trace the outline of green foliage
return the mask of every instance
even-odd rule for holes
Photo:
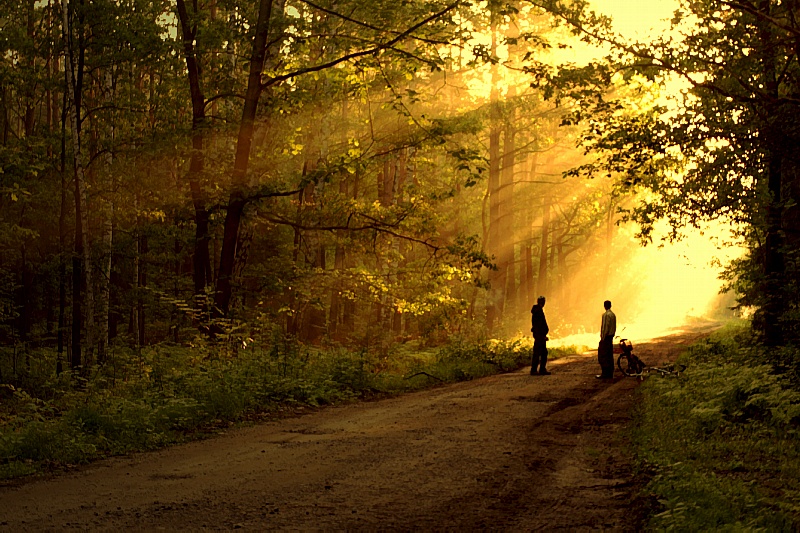
[[[785,378],[773,373],[770,366],[763,364],[763,353],[743,346],[742,339],[752,335],[749,326],[730,326],[686,351],[679,360],[688,368],[679,380],[648,379],[640,389],[641,401],[632,438],[639,469],[650,478],[645,490],[659,502],[648,525],[653,530],[673,529],[682,531],[749,530],[789,531],[796,529],[800,515],[800,484],[797,474],[800,470],[800,452],[795,444],[800,434],[800,393],[791,387]]]

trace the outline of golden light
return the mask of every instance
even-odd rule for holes
[[[651,36],[669,31],[669,21],[678,5],[676,0],[593,0],[591,4],[593,9],[612,18],[614,30],[628,38],[646,40]]]
[[[575,289],[586,295],[588,300],[575,313],[582,317],[589,317],[588,324],[577,324],[584,332],[554,337],[550,345],[582,345],[595,348],[599,339],[600,318],[603,311],[602,303],[606,298],[612,302],[612,309],[617,316],[617,336],[639,342],[665,335],[690,323],[713,319],[721,297],[720,293],[723,283],[719,278],[720,266],[714,266],[740,256],[744,248],[733,246],[721,246],[721,240],[728,237],[731,227],[721,221],[707,225],[703,230],[687,230],[682,241],[670,244],[639,246],[633,237],[635,228],[627,225],[618,232],[610,259],[611,273],[606,291],[597,290],[604,264],[586,265],[585,271],[576,276]]]
[[[719,278],[720,269],[714,265],[718,262],[724,264],[741,254],[744,249],[737,247],[719,247],[719,239],[726,236],[731,227],[718,221],[700,230],[689,230],[682,241],[661,247],[653,246],[638,250],[631,262],[630,268],[634,272],[642,272],[640,288],[636,298],[648,305],[641,306],[637,314],[620,322],[628,325],[624,336],[643,338],[653,338],[693,320],[707,317],[714,312],[713,305],[718,301],[723,283]]]
[[[720,299],[721,280],[719,263],[724,264],[743,253],[741,248],[719,246],[731,228],[722,222],[714,222],[701,229],[687,229],[681,242],[659,245],[659,236],[655,236],[655,244],[642,248],[635,237],[636,227],[622,226],[615,233],[610,253],[597,249],[594,257],[573,268],[569,290],[548,296],[556,323],[551,325],[551,345],[583,344],[593,348],[597,345],[603,300],[610,299],[618,319],[618,334],[637,342],[664,334],[689,322],[708,316]],[[670,34],[670,20],[678,6],[677,0],[593,0],[590,8],[611,18],[614,31],[625,40],[645,42]],[[493,81],[501,99],[506,95],[509,86],[521,83],[520,74],[512,69],[497,68],[493,76],[488,65],[471,74],[464,82],[474,100],[488,100]],[[606,55],[609,51],[572,39],[569,48],[552,47],[547,61],[553,65],[566,62],[582,64]],[[687,83],[668,79],[663,87],[652,92],[652,98],[642,104],[645,108],[658,104],[673,109],[679,99],[673,98],[686,88]],[[575,202],[600,184],[592,181],[587,190],[569,192]],[[507,48],[499,46],[496,53],[502,61],[508,58]],[[475,36],[485,45],[490,44],[490,35]],[[606,280],[606,268],[610,273]]]

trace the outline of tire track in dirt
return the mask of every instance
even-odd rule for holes
[[[77,472],[0,489],[0,530],[228,529],[397,530],[423,529],[570,530],[635,530],[638,525],[630,504],[636,486],[621,430],[629,423],[637,380],[618,377],[609,383],[593,378],[598,369],[595,353],[552,361],[552,376],[529,376],[528,369],[381,400],[328,408],[313,413],[236,430],[211,439],[159,451],[103,461]],[[708,332],[697,331],[636,347],[636,353],[651,364],[674,358],[679,346]]]

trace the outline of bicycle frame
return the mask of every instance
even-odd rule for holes
[[[633,344],[627,339],[621,339],[619,343],[620,354],[617,360],[617,365],[620,371],[627,377],[638,377],[642,379],[651,372],[656,372],[663,377],[669,376],[678,377],[686,369],[686,365],[678,365],[674,363],[668,363],[659,367],[649,367],[638,357],[633,352]]]

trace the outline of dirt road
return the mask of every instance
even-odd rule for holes
[[[215,438],[157,452],[104,461],[77,472],[0,489],[0,530],[238,529],[367,530],[453,529],[546,530],[563,528],[573,530],[603,529],[632,530],[637,526],[629,501],[635,488],[627,454],[620,450],[637,381],[618,377],[611,382],[598,381],[595,353],[552,361],[550,376],[530,377],[529,369],[382,400],[324,409],[313,413],[236,430]],[[681,345],[703,334],[699,331],[636,347],[636,353],[651,364],[675,357]]]

